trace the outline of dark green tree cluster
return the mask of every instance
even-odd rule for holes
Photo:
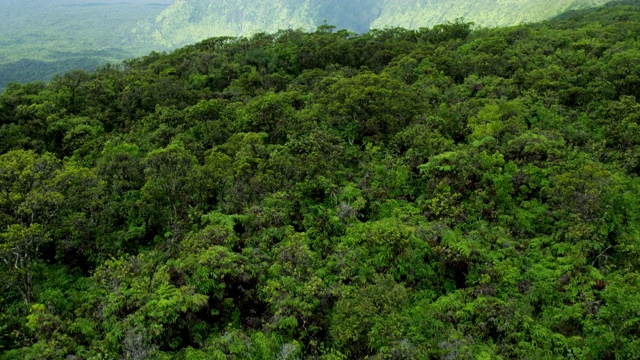
[[[326,25],[311,33],[290,30],[244,38],[213,38],[168,54],[153,54],[93,72],[73,71],[57,77],[50,83],[11,84],[0,96],[0,359],[594,359],[634,359],[640,350],[640,4],[630,3],[575,13],[551,22],[507,28],[471,30],[471,24],[455,23],[417,30],[385,29],[358,35]]]

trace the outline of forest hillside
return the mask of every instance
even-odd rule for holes
[[[458,0],[400,0],[396,1],[376,0],[282,0],[276,1],[254,0],[224,0],[220,1],[198,0],[180,0],[173,3],[153,20],[143,21],[137,32],[150,37],[159,46],[180,46],[213,36],[250,36],[259,32],[275,32],[281,29],[293,29],[312,30],[325,22],[357,33],[364,33],[371,29],[381,29],[391,27],[403,27],[409,29],[431,27],[461,18],[482,27],[508,26],[544,20],[570,10],[591,7],[604,4],[611,0],[509,0],[505,1],[485,0],[478,1]]]
[[[640,1],[568,13],[550,22],[474,31],[469,23],[456,22],[415,30],[392,28],[359,34],[322,24],[316,31],[286,30],[244,38],[216,37],[164,54],[157,53],[93,71],[72,70],[48,82],[12,83],[0,95],[0,359],[635,359],[640,352]]]
[[[525,0],[504,0],[500,1],[490,0],[469,1],[465,0],[396,0],[394,1],[384,1],[384,8],[379,17],[371,24],[371,28],[382,28],[390,26],[398,26],[408,28],[430,27],[460,18],[472,22],[477,26],[486,27],[509,26],[545,20],[567,11],[602,5],[612,0],[539,0],[535,1]]]
[[[171,51],[181,46],[194,43],[213,36],[250,36],[263,32],[274,33],[282,29],[299,29],[310,32],[325,23],[360,34],[374,28],[403,27],[412,29],[431,27],[461,18],[482,27],[508,26],[547,19],[568,10],[591,7],[603,4],[610,0],[517,0],[501,1],[433,0],[399,1],[367,0],[250,0],[109,0],[89,2],[82,0],[0,0],[0,92],[9,82],[48,81],[54,76],[73,69],[92,70],[107,63],[118,63],[125,59],[144,55],[151,51]]]

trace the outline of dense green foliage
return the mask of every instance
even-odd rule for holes
[[[168,54],[151,55],[90,73],[78,70],[57,77],[50,83],[11,84],[0,98],[0,359],[407,359],[412,358],[633,359],[640,355],[640,42],[640,4],[631,3],[569,14],[561,20],[526,26],[471,31],[468,23],[453,23],[420,30],[387,29],[360,35],[323,26],[311,33],[290,30],[243,39],[213,38]]]

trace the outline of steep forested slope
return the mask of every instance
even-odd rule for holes
[[[486,27],[505,26],[545,20],[569,10],[605,4],[610,0],[539,0],[535,1],[509,0],[498,1],[492,0],[469,1],[463,0],[399,0],[395,1],[386,1],[384,9],[379,18],[372,23],[372,28],[382,28],[386,26],[398,26],[408,28],[416,28],[440,24],[460,18],[473,22],[477,25]]]
[[[229,0],[220,1],[198,0],[180,0],[175,2],[153,21],[141,26],[141,34],[152,33],[155,41],[160,45],[169,46],[182,45],[213,36],[247,36],[259,32],[273,32],[285,28],[311,30],[326,22],[337,27],[360,33],[365,32],[372,28],[400,27],[411,28],[429,27],[462,18],[481,26],[504,26],[544,20],[568,10],[604,4],[610,0],[514,0],[504,1],[486,0],[478,1],[456,0],[404,0],[396,1],[374,0],[341,1],[335,0],[298,0],[264,1]]]
[[[482,26],[510,25],[549,18],[565,10],[602,4],[608,0],[500,1],[485,0],[480,1],[444,0],[435,1],[331,0],[289,0],[267,1],[227,0],[216,1],[204,0],[159,0],[155,1],[135,0],[88,2],[81,0],[0,0],[0,91],[11,81],[21,82],[51,79],[55,74],[76,68],[89,70],[108,62],[116,63],[152,51],[172,50],[179,46],[196,42],[211,36],[249,36],[261,32],[274,32],[286,28],[301,29],[310,31],[325,23],[362,34],[370,29],[401,26],[408,28],[428,27],[462,18]]]
[[[221,1],[195,0],[180,0],[175,2],[153,21],[141,25],[139,32],[143,34],[151,33],[154,41],[161,45],[171,47],[194,42],[210,36],[248,36],[261,32],[275,32],[281,29],[297,29],[312,30],[325,23],[360,33],[368,31],[372,22],[378,17],[384,4],[383,0],[357,0],[351,1],[321,0],[292,0],[270,1],[225,0]]]
[[[290,30],[243,39],[213,38],[168,54],[155,54],[94,72],[74,71],[45,83],[12,84],[0,97],[0,359],[438,359],[442,358],[633,359],[640,354],[640,72],[640,4],[620,5],[572,13],[558,20],[532,25],[472,31],[469,24],[457,23],[417,30],[387,29],[359,35],[325,26],[312,33]]]

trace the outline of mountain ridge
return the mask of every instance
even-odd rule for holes
[[[480,27],[504,26],[547,19],[568,10],[584,8],[607,3],[611,0],[568,0],[550,1],[479,0],[474,2],[458,0],[355,0],[348,2],[333,0],[287,0],[271,1],[222,0],[213,2],[208,0],[109,0],[86,4],[81,0],[30,0],[21,2],[6,0],[0,0],[0,35],[0,92],[10,81],[47,81],[57,74],[76,68],[90,70],[105,63],[118,63],[130,57],[141,56],[151,51],[172,51],[178,47],[199,42],[207,38],[219,36],[251,36],[256,33],[275,33],[282,29],[301,29],[309,32],[325,24],[356,33],[364,33],[373,28],[401,27],[410,28],[431,27],[461,18],[466,22],[473,22]]]
[[[248,36],[260,32],[272,33],[282,29],[299,29],[310,31],[326,23],[358,33],[389,27],[401,27],[409,29],[424,27],[430,27],[459,19],[484,27],[508,26],[545,20],[569,10],[593,7],[608,3],[612,0],[570,0],[550,1],[483,0],[472,2],[461,0],[360,0],[347,3],[334,0],[313,1],[309,0],[298,1],[286,0],[275,2],[235,0],[225,0],[213,2],[206,0],[177,0],[152,21],[146,21],[140,24],[137,30],[157,44],[168,48],[185,45],[213,36]]]

